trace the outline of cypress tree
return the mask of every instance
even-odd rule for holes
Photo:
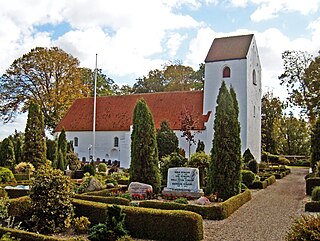
[[[319,116],[312,131],[311,138],[311,166],[314,171],[315,167],[315,166],[318,161],[320,161],[320,118]]]
[[[135,181],[144,183],[152,185],[154,192],[157,193],[160,191],[160,186],[161,184],[159,167],[158,162],[158,151],[156,137],[156,132],[152,115],[144,99],[138,100],[134,110],[133,119],[133,128],[131,136],[131,153],[130,176],[130,182]]]
[[[20,137],[18,137],[15,144],[15,163],[17,164],[23,161],[23,143]]]
[[[205,145],[203,141],[198,140],[196,151],[197,153],[200,152],[204,152],[205,148]]]
[[[178,145],[179,143],[178,138],[171,128],[166,120],[165,120],[161,122],[160,127],[157,131],[157,140],[158,152],[159,160],[164,156],[169,155],[174,152],[178,152]]]
[[[47,146],[46,155],[47,160],[49,160],[53,163],[56,163],[57,162],[57,158],[58,146],[57,140],[53,140],[47,139],[46,142],[46,148]]]
[[[36,168],[45,163],[46,159],[46,142],[44,128],[44,119],[43,114],[39,106],[35,103],[31,102],[29,108],[28,116],[27,121],[25,132],[24,158],[24,162],[29,162],[34,165],[35,169]]]
[[[63,127],[62,130],[59,136],[58,141],[58,168],[63,171],[65,170],[60,168],[64,168],[66,164],[66,160],[67,150],[68,143],[67,143],[65,130]],[[60,154],[61,151],[61,156]],[[59,159],[60,157],[60,161]]]
[[[245,163],[247,163],[252,160],[255,159],[251,152],[249,148],[247,149],[246,149],[243,155],[243,159]]]
[[[65,169],[65,164],[63,154],[61,148],[58,152],[57,165],[57,167],[56,168],[61,170],[62,171],[66,170]]]
[[[15,163],[14,147],[13,143],[10,138],[5,138],[2,142],[0,148],[0,166],[4,167],[13,168]]]
[[[240,124],[237,117],[238,111],[237,103],[235,93],[231,94],[230,93],[227,88],[225,82],[222,82],[217,99],[217,104],[214,123],[214,133],[213,144],[211,152],[211,158],[210,169],[209,171],[207,193],[218,193],[218,197],[225,200],[239,193],[240,192],[241,176],[241,149],[240,128]]]

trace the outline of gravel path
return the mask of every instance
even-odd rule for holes
[[[263,190],[253,191],[252,196],[252,200],[245,204],[228,218],[221,221],[204,220],[204,231],[205,241],[260,241],[270,241],[274,240],[278,241],[283,240],[293,220],[293,218],[298,216],[304,212],[305,192],[305,183],[304,176],[308,173],[308,169],[298,168],[291,168],[291,174],[280,180]]]

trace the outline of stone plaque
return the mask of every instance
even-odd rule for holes
[[[200,188],[199,187],[199,170],[196,168],[192,168],[180,167],[178,168],[169,168],[168,171],[167,188],[169,189],[183,191],[191,191],[198,192]]]

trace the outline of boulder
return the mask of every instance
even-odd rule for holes
[[[146,195],[147,192],[152,193],[153,191],[153,189],[151,185],[138,182],[131,182],[129,185],[128,190],[131,195],[134,194],[141,194]]]
[[[97,191],[103,189],[103,185],[99,180],[95,178],[91,178],[91,179],[88,186],[85,190],[85,192]]]
[[[203,196],[201,197],[198,199],[197,199],[195,203],[199,205],[206,205],[210,204],[210,202],[208,198]]]

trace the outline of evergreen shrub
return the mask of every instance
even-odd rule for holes
[[[253,159],[249,161],[248,164],[248,169],[254,173],[257,174],[258,172],[259,166],[256,160],[254,159]]]
[[[107,170],[107,165],[104,163],[99,163],[98,166],[98,171],[101,172],[106,172]]]
[[[242,177],[242,182],[247,186],[251,186],[255,180],[255,175],[252,171],[248,170],[243,170],[241,171]]]
[[[312,196],[312,201],[320,201],[320,186],[317,186],[313,188],[311,198]]]
[[[14,176],[11,170],[7,168],[3,167],[0,167],[0,183],[5,183],[10,181],[15,178],[14,177]]]
[[[89,164],[85,164],[82,169],[83,171],[83,173],[88,173],[92,176],[96,175],[95,174],[95,169],[93,165]]]
[[[74,226],[75,232],[79,234],[83,234],[87,233],[88,230],[91,223],[87,217],[86,217],[80,216],[82,217],[78,217],[74,218],[73,223],[74,221]]]
[[[309,201],[311,202],[307,202],[305,205],[305,211],[308,212],[320,212],[320,202],[318,201]]]
[[[310,177],[312,178],[308,178],[306,181],[306,194],[310,196],[312,193],[313,188],[317,186],[320,186],[320,177]]]
[[[303,241],[316,240],[320,240],[320,216],[319,214],[315,216],[313,215],[305,216],[307,215],[302,215],[301,218],[295,220],[285,238],[285,240],[290,241]]]

